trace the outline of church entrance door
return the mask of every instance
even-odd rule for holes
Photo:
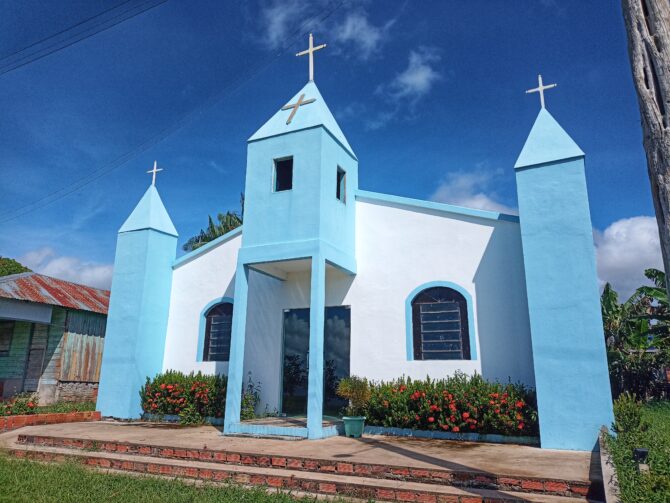
[[[308,369],[310,308],[284,309],[283,326],[283,366],[282,389],[282,413],[291,416],[305,416],[307,412]],[[350,306],[332,306],[325,309],[324,357],[324,416],[337,416],[340,409],[347,404],[335,394],[335,390],[340,379],[349,376],[350,368]]]

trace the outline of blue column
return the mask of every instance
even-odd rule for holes
[[[101,370],[97,407],[103,415],[126,419],[141,417],[140,391],[147,377],[153,377],[162,370],[172,279],[172,265],[176,256],[177,234],[155,188],[151,186],[120,230],[118,235],[104,349]]]
[[[243,373],[248,295],[248,285],[249,271],[246,265],[238,263],[235,280],[232,333],[228,372],[225,418],[224,423],[224,434],[232,433],[231,427],[240,422],[241,408],[241,397],[244,377]]]
[[[312,256],[311,276],[309,360],[308,391],[308,407],[307,418],[308,438],[314,439],[323,438],[323,426],[324,370],[324,341],[325,307],[325,288],[326,284],[325,269],[325,260],[321,255]]]
[[[585,175],[584,154],[545,109],[540,112],[516,165],[516,175],[523,251],[542,448],[592,450],[596,444],[599,428],[604,425],[609,427],[613,420],[612,403],[601,314],[593,237]]]

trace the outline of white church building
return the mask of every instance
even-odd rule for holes
[[[177,259],[177,233],[153,183],[119,230],[98,402],[104,416],[133,419],[141,415],[139,391],[147,377],[168,370],[227,374],[228,382],[224,434],[290,435],[318,439],[336,432],[322,423],[343,405],[324,383],[350,374],[385,381],[402,376],[439,378],[461,371],[497,381],[519,381],[537,388],[541,447],[590,450],[596,442],[598,429],[613,419],[584,167],[584,154],[543,106],[524,145],[509,146],[521,152],[511,172],[516,173],[519,216],[365,191],[358,188],[359,160],[312,79],[248,139],[243,226]],[[249,378],[262,384],[259,412],[266,410],[307,418],[304,427],[267,426],[240,421],[241,393]]]

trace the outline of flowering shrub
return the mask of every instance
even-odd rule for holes
[[[0,404],[0,416],[20,415],[33,414],[37,412],[37,407],[39,399],[38,395],[35,393],[22,393],[14,397],[8,402]]]
[[[153,379],[148,378],[145,385],[140,392],[142,408],[145,413],[160,415],[180,415],[188,424],[198,422],[198,416],[201,422],[206,417],[224,417],[227,377],[219,375],[204,375],[200,373],[187,375],[181,372],[173,371],[168,371],[158,375]]]
[[[412,380],[404,377],[390,382],[373,383],[372,394],[367,409],[367,422],[371,425],[464,433],[497,434],[520,436],[538,435],[537,413],[534,391],[520,384],[488,382],[479,375],[470,376],[458,372],[454,376],[441,380]]]

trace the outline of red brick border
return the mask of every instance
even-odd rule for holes
[[[192,460],[216,463],[259,467],[288,469],[297,471],[324,472],[336,474],[413,482],[498,490],[577,497],[582,497],[588,494],[591,486],[590,482],[532,478],[475,472],[403,467],[388,465],[283,456],[277,456],[205,449],[196,449],[121,442],[34,435],[19,435],[18,443],[53,447],[147,456],[165,459]]]
[[[80,422],[99,421],[101,418],[101,413],[98,411],[85,411],[83,412],[53,413],[25,415],[0,416],[0,432],[5,432],[28,426],[75,422]]]
[[[391,501],[430,503],[509,503],[526,501],[521,497],[503,493],[482,495],[472,494],[462,495],[446,494],[426,488],[418,489],[379,487],[342,481],[329,480],[325,481],[303,478],[299,476],[274,475],[270,469],[267,473],[249,473],[228,471],[224,469],[177,466],[158,462],[133,461],[88,455],[84,456],[66,455],[49,452],[18,450],[11,450],[11,454],[19,458],[26,458],[41,461],[75,461],[90,467],[119,470],[147,474],[187,478],[220,482],[232,482],[245,485],[257,485],[281,489],[350,497],[361,499]]]

